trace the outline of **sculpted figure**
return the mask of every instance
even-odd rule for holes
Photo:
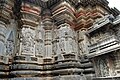
[[[35,34],[33,30],[29,28],[23,28],[22,31],[23,38],[22,43],[23,48],[22,46],[22,52],[27,53],[33,53],[34,51],[34,34]]]
[[[36,50],[35,50],[37,55],[41,55],[41,57],[44,52],[44,46],[42,42],[37,42],[36,45]]]

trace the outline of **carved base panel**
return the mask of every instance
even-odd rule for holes
[[[1,71],[0,72],[0,76],[8,76],[9,74],[9,72]]]
[[[53,78],[51,77],[26,77],[22,78],[13,78],[10,80],[53,80]]]
[[[59,75],[61,76],[49,77],[31,77],[17,78],[11,78],[11,80],[86,80],[85,76],[79,75],[65,75],[63,76]]]
[[[14,57],[14,62],[18,63],[16,62],[20,63],[18,62],[23,63],[32,63],[36,64],[40,62],[39,61],[40,59],[35,57],[25,56],[18,56]]]
[[[59,54],[54,57],[55,58],[55,62],[63,61],[68,60],[78,60],[77,55],[73,53],[67,54],[66,54],[62,53],[64,54]]]
[[[4,56],[1,56],[0,54],[0,64],[8,64],[9,60],[9,58]]]
[[[1,78],[7,78],[9,75],[9,66],[4,64],[0,64],[0,79],[1,80]]]
[[[120,80],[120,76],[115,76],[117,77],[113,76],[110,76],[112,77],[105,77],[93,78],[93,80]]]
[[[93,77],[95,77],[95,74],[93,73],[89,73],[91,74],[85,74],[86,78],[86,80],[93,80]]]
[[[13,75],[20,77],[27,77],[25,76],[33,77],[31,76],[35,77],[33,76],[38,75],[40,74],[42,69],[43,69],[43,65],[42,67],[39,62],[43,60],[36,57],[26,56],[16,56],[15,58],[14,56],[14,59],[13,63],[10,68],[11,68],[11,70],[10,74]]]
[[[52,66],[56,69],[64,68],[62,69],[67,68],[73,67],[80,68],[83,66],[78,62],[76,61],[71,61],[69,62],[59,62],[58,64],[54,64],[54,66]]]
[[[77,75],[68,75],[60,76],[62,75],[58,76],[57,76],[52,79],[55,80],[86,80],[85,76]]]
[[[11,67],[12,70],[34,70],[43,69],[43,67],[39,65],[31,64],[13,64]]]
[[[13,75],[17,76],[18,77],[35,77],[33,76],[38,75],[42,72],[39,71],[29,70],[17,70],[19,71],[15,70],[17,71],[11,71],[10,74]]]

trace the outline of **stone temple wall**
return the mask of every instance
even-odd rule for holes
[[[50,0],[46,1],[38,0],[31,1],[33,0],[1,0],[0,3],[0,79],[7,80],[111,80],[109,79],[119,80],[120,68],[119,50],[120,48],[119,39],[120,21],[120,17],[118,16],[119,12],[117,9],[113,9],[109,8],[107,0],[79,0],[81,1],[76,0],[72,1],[73,0]]]

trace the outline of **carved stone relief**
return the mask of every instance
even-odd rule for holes
[[[5,37],[6,31],[6,26],[4,22],[0,21],[0,54],[4,54],[5,52],[5,41],[6,35]]]
[[[59,35],[59,39],[60,37],[59,42],[59,46],[61,50],[62,53],[66,53],[64,52],[68,53],[72,53],[75,52],[73,53],[77,52],[75,48],[76,48],[75,45],[76,47],[75,42],[76,44],[75,39],[75,32],[71,29],[69,25],[65,24],[64,24],[62,25],[61,26],[59,30],[58,28]]]
[[[6,46],[6,54],[7,56],[11,56],[13,54],[14,50],[14,42],[12,41],[7,41]]]
[[[79,39],[78,37],[79,41],[79,45],[80,55],[82,53],[83,54],[87,54],[88,52],[88,39],[85,33],[86,33],[86,29],[81,30],[83,29],[81,29],[78,34]]]
[[[35,35],[35,31],[29,28],[22,28],[22,53],[26,53],[25,54],[27,53],[29,56],[29,54],[33,54],[34,52],[34,42],[35,44],[34,39]]]
[[[8,56],[12,56],[14,51],[14,46],[15,48],[14,43],[15,43],[14,40],[14,36],[13,31],[11,31],[8,38],[6,42],[6,55]]]
[[[35,52],[37,56],[43,56],[44,52],[44,45],[43,41],[39,41],[37,42],[36,43],[35,48]]]
[[[42,57],[44,53],[44,47],[43,34],[44,33],[41,29],[40,27],[39,27],[36,32],[38,32],[36,34],[36,38],[35,51],[36,56],[41,56]]]
[[[105,77],[109,76],[109,68],[107,64],[109,63],[104,59],[100,59],[99,61],[98,59],[98,65],[97,63],[98,67],[98,68],[100,72],[99,76],[100,75],[102,76],[100,77]]]
[[[113,32],[114,34],[113,30],[109,29],[110,30],[103,30],[101,31],[103,32],[99,31],[96,33],[94,33],[94,37],[93,35],[90,40],[90,44],[94,44],[100,41],[102,41],[108,38],[113,35],[114,35]]]
[[[53,43],[52,48],[53,46],[53,52],[55,55],[58,54],[63,53],[65,51],[64,48],[61,47],[65,45],[63,44],[62,43],[62,39],[60,42],[60,35],[58,34],[60,34],[58,29],[54,29],[52,34],[53,36]],[[62,49],[61,50],[61,48],[62,48]],[[63,52],[62,53],[62,51],[63,51]]]

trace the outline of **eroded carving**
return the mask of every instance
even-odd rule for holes
[[[35,31],[29,28],[23,28],[22,31],[22,53],[28,53],[28,54],[32,53],[33,55],[34,51],[34,43]]]

